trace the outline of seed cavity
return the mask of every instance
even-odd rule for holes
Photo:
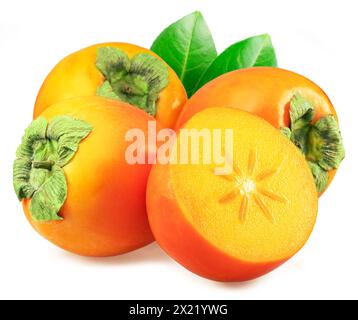
[[[277,168],[268,170],[255,174],[256,168],[258,164],[256,150],[251,150],[248,158],[247,169],[245,173],[238,166],[234,166],[234,173],[226,176],[220,176],[233,184],[233,189],[219,198],[219,202],[224,204],[233,201],[238,197],[240,197],[240,204],[238,213],[239,221],[244,224],[246,223],[248,216],[249,207],[256,205],[260,210],[265,218],[271,223],[275,223],[275,218],[268,205],[263,198],[266,198],[270,201],[283,203],[287,203],[287,199],[261,186],[263,181],[272,177],[277,173],[281,165]]]

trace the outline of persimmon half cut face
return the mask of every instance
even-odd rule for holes
[[[306,242],[315,223],[317,211],[317,194],[312,176],[305,159],[296,147],[265,120],[245,112],[229,108],[210,108],[195,114],[182,129],[233,129],[233,148],[234,152],[232,157],[233,171],[227,175],[215,175],[213,164],[177,164],[155,165],[150,175],[147,191],[147,204],[150,223],[156,240],[171,256],[190,270],[200,275],[211,279],[223,281],[239,281],[251,279],[267,273],[294,255]]]

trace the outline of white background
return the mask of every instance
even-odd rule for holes
[[[358,298],[358,188],[358,150],[357,145],[358,133],[358,40],[357,0],[315,1],[310,0],[288,1],[243,0],[229,1],[179,0],[73,1],[26,1],[12,0],[0,2],[0,190],[0,298],[48,298],[185,299],[199,299]],[[28,224],[12,189],[12,163],[15,151],[24,130],[31,120],[34,99],[45,76],[56,63],[67,54],[91,44],[109,41],[129,42],[147,47],[164,27],[194,10],[201,10],[210,26],[219,51],[236,41],[253,35],[267,32],[271,34],[277,53],[279,66],[301,73],[318,83],[329,95],[339,114],[347,155],[331,187],[320,200],[319,218],[311,238],[303,250],[283,266],[261,279],[241,284],[222,284],[199,278],[172,261],[155,244],[123,256],[105,259],[88,259],[75,256],[55,247],[36,234]]]

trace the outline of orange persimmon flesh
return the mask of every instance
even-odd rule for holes
[[[131,58],[137,54],[145,53],[155,57],[165,63],[162,59],[153,52],[147,49],[132,44],[111,42],[107,43],[97,44],[78,51],[66,57],[58,63],[48,75],[41,87],[36,100],[34,112],[34,119],[51,105],[62,100],[75,97],[90,96],[96,96],[97,88],[104,82],[104,77],[100,71],[96,68],[96,60],[98,49],[104,47],[108,47],[120,49]],[[160,93],[157,103],[157,108],[156,119],[165,127],[173,127],[182,108],[187,99],[185,90],[180,80],[176,74],[170,67],[166,65],[169,73],[167,86]]]
[[[306,242],[314,226],[317,213],[317,193],[311,172],[304,158],[295,146],[266,121],[243,111],[229,108],[209,108],[196,114],[184,125],[183,129],[233,129],[233,173],[226,176],[214,175],[214,164],[158,164],[153,167],[149,179],[147,190],[147,206],[151,228],[158,243],[168,254],[188,269],[201,276],[218,281],[242,281],[255,278],[272,270],[294,255]],[[176,144],[180,144],[180,135]]]

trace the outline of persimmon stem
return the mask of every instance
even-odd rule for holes
[[[32,167],[38,169],[46,169],[50,171],[55,163],[54,161],[49,160],[47,161],[35,161],[32,163]]]

